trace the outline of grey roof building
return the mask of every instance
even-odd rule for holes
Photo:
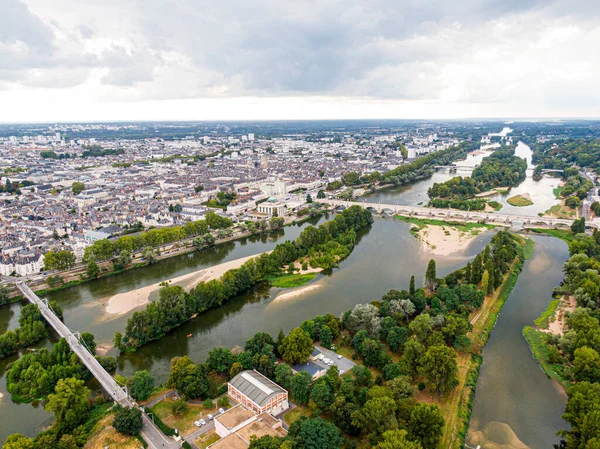
[[[239,402],[246,408],[252,410],[255,414],[264,413],[271,413],[276,414],[288,408],[288,395],[287,391],[277,384],[255,370],[248,370],[240,373],[233,378],[228,383],[228,393],[230,397]]]

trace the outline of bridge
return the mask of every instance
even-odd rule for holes
[[[102,387],[114,401],[124,407],[136,407],[137,405],[129,395],[126,387],[120,386],[112,376],[105,370],[91,353],[82,343],[78,332],[73,332],[55,315],[46,299],[41,299],[22,281],[17,281],[15,285],[31,303],[37,305],[42,315],[58,334],[67,341],[71,349],[98,381]],[[154,424],[145,413],[142,413],[143,421],[143,428],[140,434],[148,444],[151,449],[167,448],[172,449],[180,448],[182,443],[170,437],[166,437]]]
[[[418,217],[432,219],[448,220],[468,222],[480,222],[505,226],[521,226],[525,228],[536,228],[540,227],[555,228],[569,228],[572,224],[574,220],[568,219],[562,219],[532,216],[495,213],[480,211],[467,211],[455,209],[445,209],[414,206],[360,202],[355,202],[327,199],[318,199],[314,201],[333,206],[336,210],[343,210],[353,205],[358,205],[375,213],[391,215],[399,215],[407,217]],[[586,223],[586,227],[597,228],[600,227],[594,223]]]

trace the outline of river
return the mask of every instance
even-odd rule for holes
[[[327,313],[339,314],[355,305],[378,299],[391,288],[407,288],[411,275],[415,274],[417,284],[422,284],[426,267],[431,255],[409,232],[409,225],[392,219],[377,218],[370,229],[361,233],[354,251],[331,275],[319,275],[310,285],[316,288],[295,298],[283,301],[273,301],[283,291],[260,286],[217,309],[212,310],[178,328],[159,341],[150,343],[133,354],[118,357],[118,373],[128,376],[141,369],[148,369],[160,384],[167,380],[170,358],[187,354],[196,362],[204,362],[210,349],[216,346],[230,347],[241,345],[257,331],[266,331],[275,336],[280,328],[286,332],[306,319]],[[123,331],[127,319],[133,312],[117,317],[105,314],[105,304],[111,296],[163,281],[223,262],[271,250],[278,243],[298,236],[304,225],[220,245],[203,252],[178,256],[161,261],[152,266],[128,271],[47,295],[63,307],[66,324],[72,329],[93,333],[100,346],[110,345],[114,331]],[[32,436],[51,422],[51,416],[40,407],[12,402],[5,386],[5,368],[16,356],[0,361],[0,442],[10,433],[21,433]],[[454,175],[438,171],[430,178],[402,187],[385,189],[367,197],[366,201],[416,204],[427,201],[427,189],[435,182],[442,182]],[[447,257],[436,256],[438,275],[442,276],[466,264],[489,242],[492,232],[480,234],[462,253]],[[522,327],[538,315],[550,298],[550,291],[540,289],[537,296],[523,296],[525,300],[538,304],[515,327],[518,331],[509,333],[507,342],[516,347],[526,343],[521,334]],[[548,240],[548,258],[551,262],[552,279],[548,278],[541,286],[551,290],[560,280],[563,253],[555,253],[551,248],[564,246],[559,240]],[[532,376],[540,374],[529,354],[511,357],[511,366],[507,369],[515,375]],[[541,411],[530,410],[531,416],[540,418],[540,428],[551,428],[550,436],[562,426],[554,420],[546,420],[546,413],[551,410],[560,417],[564,406],[564,400]],[[515,394],[498,386],[502,394],[502,403],[519,403],[546,390],[538,378],[528,393]],[[20,304],[0,308],[0,330],[13,329],[18,326]],[[510,417],[500,412],[492,418],[480,414],[478,419],[484,426],[491,419],[502,422],[510,422]],[[485,153],[468,156],[470,161],[479,162]],[[522,371],[521,364],[532,361],[530,370]],[[544,246],[538,245],[535,256],[526,266],[530,266]],[[528,436],[517,432],[523,442],[533,441]],[[480,397],[487,388],[478,389],[477,401],[481,401]],[[491,342],[505,320],[500,320]],[[532,443],[531,449],[549,448]],[[37,346],[49,346],[52,342],[44,341]],[[543,195],[553,194],[544,186]],[[514,301],[512,295],[506,307]],[[530,429],[530,434],[536,434],[536,429]],[[521,305],[527,309],[528,301]],[[526,382],[518,379],[517,384]]]
[[[474,447],[480,445],[485,449],[519,449],[527,447],[534,449],[549,449],[559,440],[555,435],[558,430],[567,428],[567,424],[561,419],[566,403],[566,394],[558,384],[548,379],[532,356],[527,342],[522,335],[523,328],[529,325],[546,309],[554,287],[563,279],[562,266],[569,256],[568,247],[563,241],[550,237],[534,236],[535,246],[533,256],[525,263],[516,285],[499,316],[496,326],[483,352],[484,361],[478,382],[467,443]]]

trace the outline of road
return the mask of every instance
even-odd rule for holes
[[[17,281],[16,286],[31,303],[37,305],[42,315],[58,334],[67,341],[72,350],[80,359],[108,394],[112,397],[114,401],[125,407],[134,407],[138,405],[128,396],[127,389],[120,386],[115,380],[100,364],[96,359],[80,341],[77,335],[72,332],[54,313],[49,307],[46,301],[40,299],[23,281]],[[174,438],[165,436],[152,422],[146,414],[142,412],[143,422],[143,427],[141,435],[151,449],[179,449],[182,445],[181,441],[176,441]]]
[[[525,227],[552,227],[561,226],[568,229],[572,224],[574,220],[534,216],[508,214],[479,211],[466,211],[454,209],[444,209],[402,205],[396,204],[386,204],[362,202],[356,202],[327,199],[317,199],[315,201],[335,207],[341,207],[346,208],[355,205],[374,210],[380,213],[388,211],[393,214],[402,216],[447,219],[458,221],[483,221],[494,224],[513,225],[518,223]],[[596,228],[600,227],[599,223],[589,222],[588,226]]]

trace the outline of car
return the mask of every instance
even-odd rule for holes
[[[336,357],[339,359],[337,360],[342,359],[343,356],[341,354]]]
[[[209,420],[213,420],[213,418],[214,418],[212,414],[210,414],[207,416]]]
[[[206,425],[206,421],[204,419],[200,419],[199,422],[201,426],[202,426]]]
[[[201,427],[202,423],[201,425],[200,421],[195,421],[194,424],[196,427]]]
[[[222,408],[218,408],[220,409],[218,410],[220,414],[222,414],[226,411]]]
[[[339,372],[339,376],[340,375],[344,374],[345,371],[344,370],[340,370]]]

